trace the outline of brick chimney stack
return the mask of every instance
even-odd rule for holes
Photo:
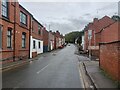
[[[94,18],[94,21],[92,22],[97,23],[98,22],[98,18]]]

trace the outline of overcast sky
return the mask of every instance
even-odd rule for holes
[[[72,31],[81,31],[85,26],[86,25],[94,19],[92,18],[101,18],[106,15],[111,16],[118,13],[118,3],[116,2],[92,2],[94,1],[88,2],[85,0],[86,2],[54,2],[38,2],[40,1],[34,2],[24,2],[20,0],[21,1],[20,4],[28,10],[38,21],[49,29],[48,27],[50,26],[50,29],[53,31],[59,30],[62,34],[65,34]]]

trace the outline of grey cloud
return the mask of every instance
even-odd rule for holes
[[[64,33],[64,34],[71,31],[80,31],[83,27],[84,29],[84,25],[88,23],[89,21],[85,19],[82,17],[80,18],[67,18],[69,19],[65,18],[67,20],[68,20],[69,23],[64,23],[50,22],[50,24],[51,30],[55,31],[58,30],[62,33]]]
[[[84,18],[85,17],[81,17],[77,18],[70,18],[69,20],[71,23],[72,24],[77,28],[75,29],[79,29],[79,31],[82,27],[83,29],[83,26],[89,22],[89,20]]]
[[[54,31],[58,30],[62,32],[60,33],[66,34],[64,33],[70,32],[75,30],[79,30],[83,29],[85,25],[92,21],[94,17],[100,18],[104,16],[105,15],[111,16],[112,15],[117,11],[117,6],[114,6],[118,4],[117,3],[111,2],[112,3],[108,2],[99,3],[95,2],[88,2],[80,3],[82,2],[76,3],[58,3],[48,3],[50,2],[42,3],[40,2],[36,3],[31,2],[27,3],[20,3],[31,12],[38,21],[43,24],[47,26],[47,29],[50,24],[52,30]]]

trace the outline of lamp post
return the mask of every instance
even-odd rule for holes
[[[89,57],[91,60],[91,46],[90,48],[91,44],[92,34],[92,30],[88,30],[88,34],[89,46]]]

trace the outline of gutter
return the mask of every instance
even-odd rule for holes
[[[92,90],[99,90],[97,88],[99,87],[97,86],[92,78],[89,73],[88,74],[84,61],[83,64],[85,71],[86,74],[90,80],[93,86],[92,88],[95,88]]]
[[[14,10],[14,48],[13,52],[14,50],[13,54],[14,52],[13,57],[13,62],[15,62],[15,38],[16,34],[15,36],[16,32],[16,26],[15,28],[16,22],[16,2],[13,3],[15,3]]]

